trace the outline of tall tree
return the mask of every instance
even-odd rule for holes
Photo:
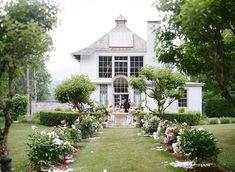
[[[0,130],[0,156],[2,164],[1,167],[3,171],[11,171],[11,166],[7,166],[7,163],[3,162],[10,162],[10,160],[7,146],[8,134],[12,123],[12,119],[10,113],[10,108],[12,103],[12,99],[15,94],[15,82],[18,77],[22,74],[22,70],[26,63],[30,65],[38,61],[38,59],[43,60],[44,56],[42,55],[46,52],[51,49],[52,42],[48,32],[56,24],[58,8],[50,1],[47,2],[38,0],[14,0],[4,6],[0,11],[0,79],[6,82],[0,82],[0,88],[2,88],[2,84],[4,84],[6,90],[2,90],[7,96],[7,100],[5,101],[3,96],[0,95],[0,108],[4,114],[5,122],[4,126]]]
[[[49,86],[49,85],[51,81],[51,76],[46,67],[43,61],[43,64],[40,64],[35,67],[29,69],[31,71],[29,76],[30,80],[30,93],[32,97],[33,100],[38,101],[42,101],[47,100],[50,95]],[[19,94],[27,94],[26,89],[26,68],[24,71],[24,75],[22,75],[22,77],[17,80],[16,93]]]
[[[181,90],[184,86],[186,81],[183,75],[179,73],[171,71],[170,69],[158,68],[156,68],[152,66],[146,66],[141,69],[140,76],[138,77],[132,77],[129,81],[130,85],[135,89],[141,92],[144,92],[146,96],[147,96],[155,100],[157,104],[157,110],[159,114],[163,114],[166,108],[172,104],[175,100],[180,98],[181,96]],[[146,101],[145,105],[150,111],[154,112],[154,110],[150,109],[147,104],[147,97],[145,97],[145,101]]]
[[[235,82],[235,4],[235,0],[159,0],[156,5],[158,10],[164,13],[163,24],[161,29],[157,31],[157,39],[160,43],[158,47],[156,47],[157,58],[162,62],[174,64],[181,70],[189,75],[198,77],[199,75],[204,77],[206,82],[219,88],[221,95],[232,105],[235,111],[235,100],[231,97],[230,92],[231,88]]]

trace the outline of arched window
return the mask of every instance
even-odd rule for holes
[[[121,77],[117,78],[116,78],[113,83],[114,91],[114,93],[128,93],[128,82],[125,78]]]

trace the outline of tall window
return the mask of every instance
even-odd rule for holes
[[[134,100],[133,98],[134,102],[134,105],[137,106],[141,103],[141,94],[138,90],[134,90]]]
[[[99,77],[102,78],[111,78],[112,76],[112,56],[99,56]]]
[[[139,75],[140,70],[143,66],[143,56],[131,56],[130,59],[130,74],[131,76],[135,76],[138,77]]]
[[[100,103],[102,104],[106,104],[108,99],[108,88],[106,84],[101,84],[100,87]]]
[[[120,75],[124,75],[127,76],[128,72],[128,57],[126,56],[115,56],[115,64],[114,62],[115,66],[115,71],[114,76]]]
[[[117,93],[128,93],[128,83],[126,79],[121,77],[116,79],[115,80],[113,84],[114,84],[114,92]]]
[[[183,95],[182,93],[182,98],[178,100],[178,107],[187,107],[187,89],[182,89]]]

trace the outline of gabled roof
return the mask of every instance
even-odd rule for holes
[[[96,52],[102,53],[117,52],[131,52],[136,53],[140,52],[141,53],[145,53],[146,51],[146,41],[144,40],[136,34],[126,27],[125,22],[126,24],[126,19],[122,16],[121,15],[115,20],[116,24],[116,27],[112,29],[109,33],[106,34],[98,40],[88,47],[77,51],[71,54],[75,57],[75,58],[82,55],[91,55]]]

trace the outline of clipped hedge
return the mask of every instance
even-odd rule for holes
[[[90,117],[91,116],[94,116],[97,120],[103,117],[105,114],[104,114],[100,112],[89,112]]]
[[[65,120],[68,125],[71,126],[75,120],[79,117],[79,113],[73,112],[54,111],[41,111],[40,114],[40,123],[41,125],[52,126],[56,126],[60,125],[62,120]]]
[[[233,109],[229,103],[227,101],[223,99],[211,99],[213,100],[208,100],[205,105],[205,114],[209,117],[235,117],[235,113]]]
[[[184,123],[184,122],[188,124],[189,125],[197,125],[199,123],[201,116],[201,114],[197,112],[193,112],[177,113],[171,113],[167,112],[165,113],[163,114],[165,115],[154,114],[163,119],[171,121],[175,121],[175,120],[180,123]]]

